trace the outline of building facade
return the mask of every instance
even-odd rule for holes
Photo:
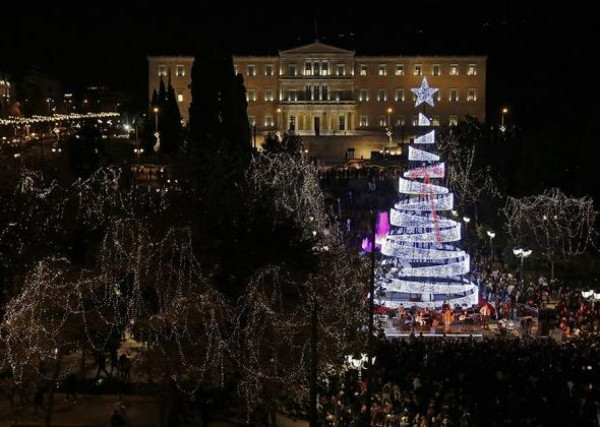
[[[486,56],[356,56],[355,52],[317,42],[280,52],[278,56],[234,56],[235,72],[243,75],[247,92],[249,121],[260,133],[291,129],[302,135],[332,136],[343,135],[362,135],[392,130],[395,140],[409,138],[418,116],[411,88],[419,87],[424,76],[428,78],[430,86],[438,88],[436,109],[431,118],[434,125],[454,125],[468,114],[481,121],[485,121]],[[149,68],[149,100],[153,90],[157,89],[161,78],[166,80],[170,72],[182,116],[186,122],[189,116],[192,57],[153,56],[148,58]]]

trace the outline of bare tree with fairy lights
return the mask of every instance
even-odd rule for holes
[[[555,188],[538,195],[517,198],[509,197],[502,211],[506,217],[506,228],[515,244],[530,248],[542,255],[551,265],[551,279],[554,280],[554,270],[555,262],[560,259],[567,260],[576,256],[583,254],[596,237],[595,222],[597,214],[593,206],[593,200],[588,196],[578,198],[569,196]]]

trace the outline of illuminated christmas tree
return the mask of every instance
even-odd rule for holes
[[[382,292],[378,303],[391,308],[415,305],[422,307],[441,307],[445,302],[451,305],[471,306],[478,303],[478,288],[466,277],[470,270],[470,258],[468,254],[456,246],[461,239],[461,224],[441,214],[453,210],[454,200],[453,195],[442,183],[447,169],[435,150],[435,130],[431,128],[431,122],[424,113],[419,113],[418,135],[408,151],[409,168],[399,180],[400,199],[390,211],[391,230],[382,246],[382,270],[378,277],[378,283]],[[424,103],[434,106],[433,96],[439,89],[430,88],[425,77],[420,88],[412,89],[416,96],[416,107]]]

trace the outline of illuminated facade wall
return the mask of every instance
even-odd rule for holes
[[[425,75],[432,85],[440,89],[435,114],[431,117],[434,125],[446,125],[461,120],[468,114],[485,121],[486,57],[478,56],[388,56],[382,57],[356,56],[355,52],[316,42],[311,44],[288,50],[280,51],[278,56],[235,56],[234,61],[237,73],[243,74],[249,102],[248,115],[259,131],[271,131],[293,127],[300,134],[314,134],[317,126],[322,135],[352,134],[383,129],[390,125],[394,128],[412,128],[417,117],[414,111],[413,93],[409,89],[418,85]],[[148,58],[149,68],[149,100],[153,90],[158,88],[161,74],[166,81],[169,70],[183,118],[187,121],[189,109],[192,57],[153,56]]]

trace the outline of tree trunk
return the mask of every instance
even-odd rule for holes
[[[50,427],[51,423],[53,403],[54,403],[54,396],[59,375],[60,371],[61,361],[61,356],[58,356],[55,367],[54,373],[52,377],[52,381],[50,389],[50,392],[44,425],[44,427]]]
[[[81,349],[81,378],[82,380],[85,379],[85,360],[86,362],[85,355],[85,348],[82,344]]]
[[[310,365],[310,390],[309,397],[310,401],[309,412],[309,423],[310,427],[318,427],[317,400],[317,344],[318,338],[317,334],[318,312],[317,302],[315,297],[312,305],[311,312],[310,335],[311,367]]]

